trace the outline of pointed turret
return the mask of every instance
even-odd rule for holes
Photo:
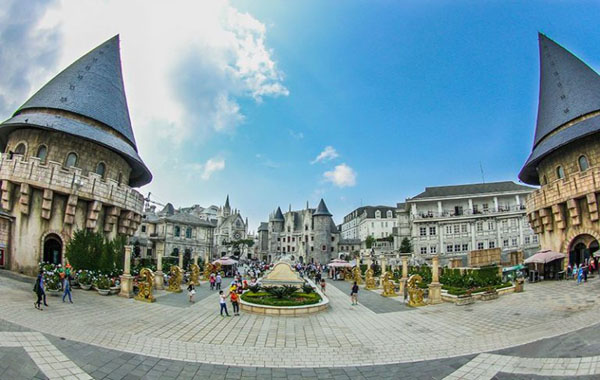
[[[544,35],[540,33],[539,38],[540,62],[540,86],[537,122],[532,152],[518,177],[525,183],[539,185],[539,177],[536,169],[539,162],[552,151],[581,138],[600,131],[600,119],[594,113],[600,110],[600,76],[582,61],[574,55]]]
[[[315,212],[313,215],[314,216],[332,216],[332,215],[329,211],[323,199],[321,199]]]
[[[282,221],[286,220],[284,218],[281,210],[280,207],[278,207],[273,217],[273,221]]]
[[[224,207],[228,209],[230,208],[229,195],[227,195],[225,203],[225,206]]]
[[[21,106],[10,119],[0,125],[0,149],[4,150],[9,132],[21,128],[36,128],[67,133],[103,145],[124,157],[133,169],[130,178],[130,185],[139,186],[149,183],[153,178],[138,154],[128,110],[122,74],[119,41],[118,35],[105,42],[82,57],[58,74]]]

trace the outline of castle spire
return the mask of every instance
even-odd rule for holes
[[[329,211],[323,199],[321,198],[320,202],[313,216],[332,216],[332,215]]]

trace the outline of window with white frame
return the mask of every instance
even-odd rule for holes
[[[423,254],[427,254],[427,247],[420,247],[420,253]]]
[[[531,237],[528,236],[524,237],[524,240],[525,244],[530,244],[531,239],[529,238]]]
[[[508,239],[504,239],[503,242],[503,247],[505,247],[505,248],[509,246],[509,241]]]
[[[488,212],[489,211],[489,207],[488,203],[483,203],[482,206],[482,208],[484,212]]]
[[[461,232],[463,233],[467,233],[468,231],[468,224],[461,224]]]
[[[447,225],[446,228],[446,234],[452,234],[452,227],[451,225]]]
[[[502,219],[502,228],[505,229],[508,227],[508,222],[505,218],[503,221]]]
[[[453,252],[453,245],[449,244],[446,248],[448,248],[445,250],[449,253]]]
[[[511,227],[516,227],[516,219],[511,219],[510,223]]]
[[[488,246],[490,249],[495,248],[495,241],[489,241],[488,244]]]
[[[477,244],[478,250],[480,250],[484,249],[484,243],[482,242],[478,242]]]
[[[477,232],[482,232],[483,230],[483,223],[481,222],[477,222],[476,224],[476,228]]]
[[[387,216],[388,218],[392,218],[392,211],[390,210],[387,211]]]
[[[460,226],[459,224],[455,224],[453,227],[454,233],[456,234],[460,233]]]
[[[488,230],[493,230],[495,229],[495,225],[493,221],[489,221],[488,224]]]
[[[375,217],[378,218],[382,217],[381,216],[381,213],[378,209],[375,213]]]
[[[437,253],[437,246],[433,245],[435,246],[430,246],[430,253],[434,253],[433,254]]]
[[[425,236],[427,235],[427,231],[426,227],[420,227],[419,232],[420,236]]]
[[[437,235],[436,234],[436,228],[435,226],[431,226],[430,228],[429,226],[429,234],[433,236]]]
[[[468,244],[464,243],[466,244],[462,244],[462,251],[468,251]]]
[[[536,243],[538,242],[538,237],[539,236],[535,235],[533,237],[533,242]]]
[[[518,241],[517,238],[512,238],[512,241],[511,239],[512,246],[516,246],[518,245]]]
[[[459,244],[455,244],[454,247],[454,251],[456,252],[460,252],[461,250],[461,245]]]

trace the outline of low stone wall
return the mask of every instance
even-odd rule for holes
[[[307,279],[308,283],[315,288],[315,292],[321,296],[321,301],[316,304],[296,306],[278,306],[260,305],[247,302],[240,298],[240,309],[250,313],[277,316],[298,316],[316,313],[327,309],[329,305],[329,300],[311,280]]]
[[[459,300],[465,299],[459,297],[455,295],[450,295],[446,290],[442,290],[442,300],[446,302],[459,303]],[[497,290],[498,296],[501,296],[506,294],[515,292],[515,287],[513,284],[512,286],[505,288]],[[482,300],[485,292],[472,293],[472,298],[475,300]]]

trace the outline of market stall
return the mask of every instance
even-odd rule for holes
[[[542,250],[533,255],[525,260],[524,263],[528,266],[529,278],[530,282],[534,282],[546,279],[559,279],[564,278],[565,273],[563,269],[563,261],[566,255],[562,253],[549,250]]]

